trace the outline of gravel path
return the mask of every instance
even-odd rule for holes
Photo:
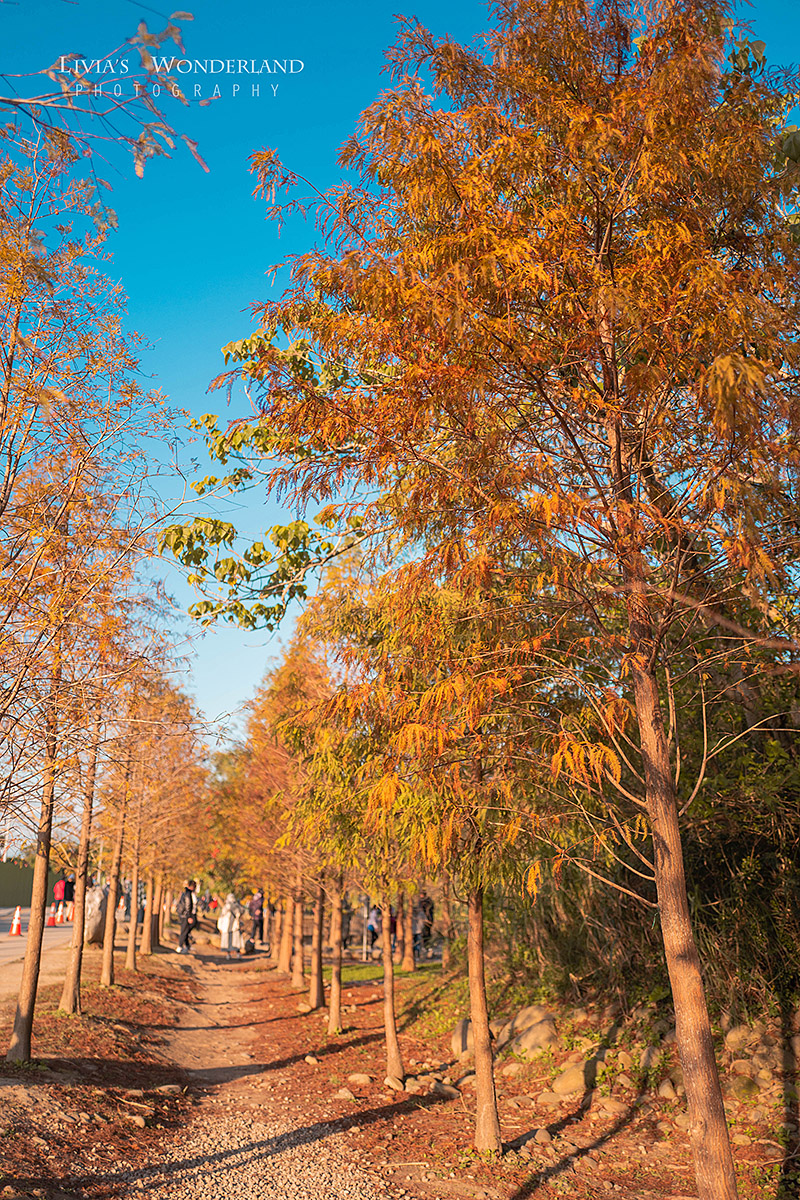
[[[146,1196],[166,1200],[285,1200],[377,1200],[385,1195],[385,1185],[376,1182],[347,1160],[347,1135],[323,1125],[294,1130],[284,1124],[250,1121],[241,1116],[221,1115],[194,1123],[185,1138],[166,1147],[166,1157],[156,1165],[135,1168],[129,1172],[126,1197]]]
[[[252,995],[253,979],[208,955],[184,960],[181,965],[196,985],[197,1002],[181,1011],[179,1027],[170,1034],[168,1057],[189,1076],[202,1096],[184,1133],[161,1143],[158,1160],[139,1158],[135,1164],[120,1161],[114,1178],[106,1180],[124,1200],[133,1200],[145,1195],[152,1200],[350,1200],[385,1200],[390,1190],[384,1182],[355,1163],[343,1122],[288,1123],[285,1114],[272,1111],[279,1102],[266,1091],[252,1052],[261,1005]]]

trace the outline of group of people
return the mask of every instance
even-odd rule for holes
[[[258,887],[246,907],[238,901],[234,893],[229,893],[222,904],[212,904],[209,897],[204,897],[206,903],[201,906],[195,896],[197,885],[195,880],[188,880],[176,904],[176,915],[180,922],[180,933],[176,953],[190,953],[191,933],[198,923],[198,910],[202,907],[202,911],[220,911],[216,922],[220,937],[220,946],[229,960],[233,954],[252,953],[257,941],[264,946],[264,890]],[[244,927],[246,913],[250,918],[250,934],[246,934]]]
[[[414,956],[419,959],[431,953],[430,947],[434,921],[434,902],[424,889],[412,909],[412,928]],[[374,949],[376,943],[381,936],[383,916],[381,908],[374,904],[368,911],[366,927],[370,952]],[[390,909],[390,924],[391,952],[395,951],[397,932],[397,914],[393,905]]]

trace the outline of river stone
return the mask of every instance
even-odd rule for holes
[[[668,1101],[673,1101],[677,1100],[677,1094],[673,1085],[670,1079],[663,1079],[659,1085],[657,1090],[657,1094],[659,1097]]]
[[[730,1090],[735,1097],[743,1103],[756,1098],[759,1094],[760,1089],[757,1083],[752,1079],[743,1075],[739,1075],[733,1079]]]
[[[554,1023],[554,1017],[551,1011],[542,1005],[537,1004],[524,1007],[510,1020],[504,1024],[497,1034],[497,1046],[501,1047],[530,1028],[544,1022]]]
[[[738,1146],[747,1146],[751,1144],[751,1139],[748,1135],[741,1133],[732,1134],[731,1140],[732,1144]]]
[[[537,1144],[544,1145],[548,1145],[552,1142],[552,1138],[549,1132],[546,1128],[538,1128],[534,1135],[534,1140]]]
[[[433,1084],[430,1090],[432,1094],[442,1096],[449,1099],[459,1099],[461,1096],[460,1090],[439,1080],[434,1080]]]
[[[361,1087],[368,1086],[372,1081],[372,1077],[368,1074],[355,1072],[349,1075],[348,1078],[348,1083]]]
[[[652,1070],[661,1054],[660,1048],[653,1046],[646,1046],[643,1050],[639,1058],[639,1068],[642,1070]]]
[[[558,1047],[559,1039],[552,1020],[543,1020],[527,1028],[507,1044],[510,1052],[525,1058],[531,1058],[540,1051],[548,1047]]]
[[[610,1097],[602,1099],[601,1104],[604,1111],[610,1116],[621,1116],[629,1112],[629,1105]]]
[[[335,1098],[344,1100],[355,1101],[356,1097],[350,1089],[342,1087],[335,1093]]]
[[[552,1090],[559,1095],[569,1095],[590,1090],[594,1082],[596,1070],[596,1065],[592,1059],[582,1063],[575,1064],[563,1072],[553,1081]]]
[[[390,1090],[400,1092],[404,1090],[404,1085],[402,1080],[398,1076],[390,1075],[385,1078],[384,1083]]]
[[[742,1025],[731,1028],[725,1036],[725,1048],[729,1051],[734,1053],[743,1049],[752,1038],[752,1031],[748,1026]]]
[[[96,945],[103,945],[107,898],[103,886],[98,885],[86,890],[84,940],[85,944]]]

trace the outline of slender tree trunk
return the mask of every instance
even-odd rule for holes
[[[470,892],[468,906],[468,966],[470,1001],[470,1017],[474,1048],[476,1095],[475,1147],[480,1152],[502,1153],[502,1143],[496,1098],[484,966],[483,891],[480,886]]]
[[[85,783],[74,897],[74,917],[73,932],[69,959],[59,1007],[61,1011],[72,1014],[81,1012],[80,993],[84,936],[85,932],[85,904],[87,888],[93,805],[101,725],[100,706],[98,702],[95,712],[94,734]]]
[[[443,935],[442,958],[442,971],[448,971],[451,965],[451,946],[453,938],[453,929],[451,907],[450,876],[448,872],[443,872],[441,880],[442,888],[442,925]]]
[[[139,879],[139,866],[141,843],[141,825],[143,798],[143,784],[140,784],[138,797],[131,882],[131,914],[129,926],[125,965],[125,970],[136,971],[136,945],[138,929],[138,901]]]
[[[139,947],[139,953],[146,956],[152,954],[153,916],[154,888],[154,879],[151,871],[148,875],[145,887],[145,901],[141,939]]]
[[[167,887],[159,911],[159,943],[163,945],[166,941],[166,934],[171,924],[171,914],[173,893],[171,887]]]
[[[324,889],[321,876],[318,885],[314,908],[311,951],[311,967],[309,997],[309,1001],[312,1011],[324,1008],[323,955]]]
[[[384,999],[384,1024],[387,1066],[387,1076],[393,1076],[402,1080],[404,1076],[404,1067],[398,1040],[395,1009],[394,978],[394,969],[391,951],[391,922],[389,896],[384,896],[382,906],[382,950]]]
[[[61,675],[58,671],[46,711],[44,777],[31,898],[31,907],[25,954],[14,1022],[7,1057],[10,1062],[28,1062],[31,1056],[31,1040],[41,955],[48,890],[48,874],[54,804],[54,795],[56,772],[57,734],[56,696]]]
[[[405,907],[403,915],[403,956],[401,965],[402,971],[409,972],[416,970],[413,940],[413,901],[410,895],[405,896]]]
[[[275,904],[275,909],[272,920],[272,934],[270,942],[270,951],[269,960],[277,969],[280,953],[280,946],[283,924],[280,902]]]
[[[289,974],[292,962],[292,947],[294,912],[294,896],[286,896],[282,921],[281,939],[277,971],[283,974]]]
[[[304,913],[303,897],[300,883],[298,882],[295,887],[293,915],[293,939],[291,987],[297,989],[305,988],[303,937]]]
[[[116,835],[109,876],[109,887],[106,911],[100,984],[106,988],[114,985],[114,961],[113,957],[116,926],[116,914],[124,837],[124,830],[128,799],[130,764],[129,758],[120,805]]]
[[[154,950],[160,947],[161,943],[161,926],[164,896],[163,871],[158,870],[155,881],[153,909],[151,921],[152,923],[152,949]]]
[[[341,1015],[342,971],[342,913],[344,880],[341,872],[335,881],[332,901],[331,928],[332,967],[328,1023],[327,1031],[329,1035],[340,1033],[342,1028]]]
[[[405,951],[405,893],[400,891],[398,899],[396,923],[396,944],[393,956],[393,961],[394,965],[400,966],[403,962]]]
[[[699,959],[691,926],[676,800],[668,748],[655,675],[636,664],[633,668],[634,690],[645,777],[648,811],[653,839],[657,896],[667,966],[671,984],[676,1022],[676,1039],[682,1064],[690,1122],[689,1128],[699,1200],[735,1200],[737,1189],[730,1143]]]

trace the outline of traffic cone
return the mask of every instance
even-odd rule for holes
[[[64,905],[63,901],[59,902],[57,914],[55,920],[56,925],[64,925]]]
[[[51,904],[46,924],[47,927],[56,926],[56,907],[55,902]]]
[[[12,921],[9,936],[22,936],[21,923],[21,906],[17,906]]]
[[[74,902],[70,901],[67,906],[66,921],[71,923],[74,919]]]

